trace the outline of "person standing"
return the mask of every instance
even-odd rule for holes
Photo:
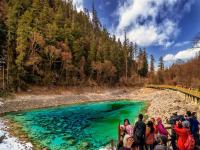
[[[162,122],[162,119],[158,117],[157,120],[157,124],[158,134],[164,136],[168,137],[168,132],[165,128]]]
[[[123,125],[120,125],[121,130],[125,131],[124,132],[124,135],[129,134],[127,135],[133,136],[133,128],[130,124],[130,122],[127,118],[126,120],[125,118],[124,123]]]
[[[144,115],[140,114],[139,113],[138,120],[135,125],[133,134],[135,143],[137,148],[137,149],[142,150],[144,149],[145,140],[145,136],[146,126],[144,122],[143,121],[143,116]]]
[[[155,141],[155,138],[154,131],[155,133],[153,123],[154,122],[148,121],[146,125],[145,141],[145,146],[146,150],[153,150],[153,145]]]
[[[190,129],[189,130],[189,126],[187,129],[183,127],[183,125],[181,121],[177,121],[175,127],[174,125],[174,129],[178,137],[177,144],[178,149],[181,150],[187,150],[184,144],[186,143],[188,137],[188,133]]]
[[[193,112],[192,115],[193,123],[192,132],[191,132],[194,137],[196,144],[200,144],[199,139],[199,133],[198,135],[199,131],[199,124],[200,124],[198,120],[197,119],[196,112]]]

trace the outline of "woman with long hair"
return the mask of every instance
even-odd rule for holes
[[[133,128],[130,124],[130,123],[128,119],[124,119],[124,124],[119,127],[124,131],[124,135],[128,134],[129,135],[132,137],[133,135]]]
[[[145,146],[146,150],[153,150],[153,145],[155,141],[155,137],[154,133],[155,131],[154,126],[152,121],[148,121],[146,125],[145,140]]]

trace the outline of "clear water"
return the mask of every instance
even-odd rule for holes
[[[70,106],[65,106],[53,108],[41,109],[24,112],[16,113],[12,113],[7,115],[9,118],[22,125],[22,130],[28,134],[29,138],[33,140],[38,143],[44,147],[47,147],[52,150],[73,150],[86,149],[95,150],[103,147],[108,144],[111,139],[117,140],[117,127],[119,123],[123,123],[123,119],[127,118],[133,123],[137,116],[144,106],[144,103],[140,102],[134,102],[126,100],[118,101],[117,102],[111,101],[82,104]]]

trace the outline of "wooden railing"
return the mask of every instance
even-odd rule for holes
[[[178,91],[185,94],[189,96],[196,97],[194,98],[200,99],[200,92],[196,90],[193,90],[177,86],[163,85],[147,85],[145,86],[149,88],[164,89],[168,89],[176,91]]]

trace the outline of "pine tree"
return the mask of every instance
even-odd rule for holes
[[[155,60],[153,55],[150,55],[150,72],[153,73],[154,73],[155,68],[154,67]]]
[[[141,61],[140,59],[141,63],[141,67],[138,72],[140,76],[145,77],[147,77],[148,71],[148,67],[147,54],[145,48],[144,51],[139,52],[142,54],[140,54],[141,56]]]
[[[0,19],[0,56],[3,56],[5,53],[6,43],[6,39],[7,31],[5,23],[4,24],[3,20]]]
[[[160,57],[159,59],[159,63],[158,67],[159,69],[157,75],[159,84],[163,84],[164,82],[164,64],[163,57]]]
[[[159,66],[158,64],[159,70],[164,70],[164,64],[163,57],[160,57],[159,60]]]
[[[17,57],[15,62],[17,66],[18,70],[17,77],[18,82],[18,86],[21,86],[22,82],[21,78],[23,77],[25,72],[24,71],[24,66],[25,60],[29,52],[29,42],[30,35],[32,31],[32,29],[31,24],[33,19],[32,12],[31,10],[27,10],[21,17],[18,24],[17,35],[17,48],[16,46]]]
[[[7,22],[7,27],[8,31],[7,36],[7,84],[9,89],[15,85],[16,77],[16,71],[17,71],[15,63],[16,49],[15,51],[16,45],[16,35],[18,20],[19,15],[20,17],[21,11],[21,3],[18,1],[16,1],[15,4],[9,3],[8,5]]]
[[[95,8],[95,5],[94,0],[93,0],[92,7],[92,20],[94,31],[96,32],[100,30],[100,25],[101,27],[100,22],[98,18],[97,13],[97,12]]]
[[[123,48],[125,63],[125,75],[127,81],[128,73],[128,45],[129,43],[127,38],[126,31],[124,33],[124,39]]]

